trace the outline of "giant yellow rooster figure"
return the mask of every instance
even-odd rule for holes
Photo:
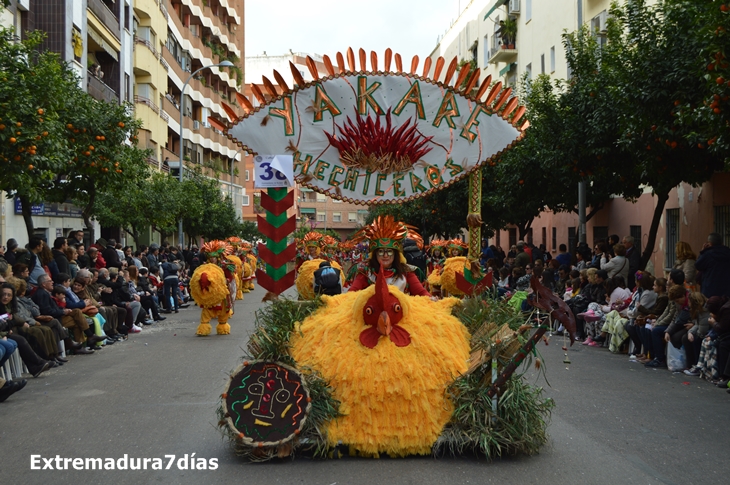
[[[326,255],[322,254],[323,234],[312,231],[306,234],[302,241],[301,241],[307,251],[298,255],[298,272],[295,284],[301,300],[311,300],[315,298],[314,289],[314,272],[318,269],[320,264],[325,261],[330,261],[331,266],[340,270],[341,282],[344,286],[345,276],[341,266],[338,262],[329,259]],[[336,242],[331,236],[324,236],[331,239]]]
[[[303,321],[292,337],[292,355],[300,366],[308,366],[322,373],[332,386],[335,398],[341,402],[341,417],[326,424],[327,439],[332,446],[341,441],[365,455],[376,456],[382,452],[396,457],[411,454],[430,454],[433,445],[452,415],[453,407],[445,392],[447,386],[461,373],[466,372],[470,349],[468,332],[459,320],[450,314],[458,300],[453,298],[435,301],[427,297],[406,295],[395,287],[387,285],[385,274],[381,269],[375,284],[361,291],[347,293],[333,297],[323,296],[324,306]]]
[[[189,286],[192,297],[201,309],[201,319],[195,334],[202,336],[208,336],[212,329],[210,322],[213,318],[217,318],[216,333],[220,335],[230,334],[230,326],[227,322],[231,312],[231,298],[228,281],[225,272],[218,264],[224,263],[223,259],[232,250],[224,241],[211,241],[202,245],[201,251],[207,255],[208,262],[198,267],[191,278]]]

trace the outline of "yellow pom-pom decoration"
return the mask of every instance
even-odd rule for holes
[[[213,307],[219,305],[228,296],[229,292],[228,285],[223,271],[218,265],[207,263],[198,267],[191,278],[189,285],[191,295],[195,301],[200,307],[207,308]]]
[[[444,267],[441,276],[441,288],[451,295],[458,296],[463,296],[464,294],[457,286],[455,273],[464,273],[464,266],[468,264],[468,259],[465,257],[453,257],[445,259]]]

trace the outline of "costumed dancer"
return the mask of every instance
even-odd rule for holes
[[[253,246],[249,242],[244,242],[243,249],[245,254],[241,257],[248,263],[248,270],[245,279],[244,283],[245,289],[249,292],[254,290],[255,286],[253,281],[256,276],[257,262],[257,258],[253,250]]]
[[[416,268],[407,264],[403,252],[403,244],[406,238],[414,239],[421,248],[424,242],[413,226],[397,221],[390,215],[378,217],[369,225],[358,231],[353,239],[354,242],[367,241],[369,258],[366,264],[358,266],[358,271],[348,291],[357,291],[362,290],[375,283],[378,274],[382,268],[388,285],[397,287],[401,292],[416,296],[431,296],[429,292],[423,287],[415,272]]]
[[[195,302],[202,308],[200,323],[195,334],[202,336],[210,335],[212,329],[210,323],[213,318],[219,320],[215,332],[220,335],[226,335],[230,333],[230,326],[227,322],[229,317],[232,313],[232,304],[229,283],[225,270],[221,268],[220,264],[225,264],[223,259],[232,248],[223,241],[211,241],[202,245],[201,252],[206,254],[207,262],[196,269],[189,284],[191,294]],[[233,272],[229,271],[232,277]]]
[[[235,283],[236,285],[235,300],[243,300],[243,294],[244,278],[243,280],[244,264],[245,264],[242,260],[244,252],[242,246],[244,243],[240,237],[232,236],[225,241],[233,248],[232,254],[228,255],[228,259],[232,261],[235,265]]]
[[[427,268],[427,289],[434,295],[440,295],[441,275],[445,259],[444,254],[444,247],[447,241],[439,239],[433,239],[428,246],[427,250],[429,256],[429,260]]]
[[[297,241],[298,251],[296,261],[296,269],[298,270],[304,262],[316,259],[321,259],[321,246],[320,241],[323,236],[321,233],[311,231],[304,236],[301,241]]]
[[[444,263],[440,280],[442,293],[442,296],[462,296],[465,294],[457,287],[455,273],[464,273],[464,267],[469,264],[467,257],[464,256],[468,248],[467,244],[458,238],[454,238],[446,242],[445,248],[447,253],[447,257]]]

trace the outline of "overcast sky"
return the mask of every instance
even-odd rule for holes
[[[458,17],[460,7],[466,7],[468,0],[249,0],[245,4],[245,53],[246,57],[262,55],[264,51],[269,55],[284,55],[291,49],[296,52],[334,55],[338,51],[345,52],[348,46],[356,52],[361,47],[367,51],[376,50],[381,60],[384,50],[389,47],[407,59],[417,54],[422,61],[436,46],[437,36],[442,35],[452,21]]]

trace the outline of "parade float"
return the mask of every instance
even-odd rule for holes
[[[350,50],[323,59],[324,73],[310,57],[306,62],[313,81],[306,82],[296,66],[290,65],[295,85],[289,86],[279,72],[273,71],[274,82],[264,77],[262,87],[250,86],[257,105],[243,95],[237,95],[244,116],[223,105],[232,122],[209,121],[254,156],[265,215],[258,218],[259,230],[267,239],[257,248],[266,268],[255,273],[260,285],[268,291],[242,364],[230,374],[218,408],[219,425],[237,453],[255,462],[304,454],[320,457],[356,455],[365,457],[477,453],[490,457],[513,453],[536,453],[545,442],[552,401],[515,371],[526,361],[540,362],[535,352],[548,327],[543,323],[534,326],[491,295],[491,274],[483,275],[477,262],[462,255],[447,284],[464,298],[433,298],[407,295],[388,283],[382,270],[366,289],[299,302],[277,296],[295,284],[296,270],[286,265],[298,255],[291,237],[296,220],[286,212],[294,203],[292,185],[296,184],[340,200],[364,205],[397,204],[427,196],[464,178],[469,178],[469,258],[478,258],[481,226],[481,167],[518,143],[528,125],[522,119],[525,110],[502,84],[479,79],[479,70],[457,69],[459,62],[427,59],[420,70],[417,55],[405,70],[401,57],[388,49],[381,60],[376,53]],[[569,309],[534,279],[532,304],[564,324],[572,338],[575,323]],[[389,247],[381,234],[381,247]]]

